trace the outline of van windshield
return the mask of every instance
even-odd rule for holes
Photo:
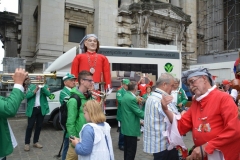
[[[62,77],[58,77],[55,79],[56,78],[46,77],[46,84],[49,86],[50,92],[55,92],[60,90],[63,89],[64,84],[63,83]]]

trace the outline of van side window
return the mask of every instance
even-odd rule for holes
[[[51,92],[55,92],[63,89],[64,84],[63,83],[62,77],[58,77],[55,79],[50,77],[46,77],[46,82],[49,87],[50,91]]]

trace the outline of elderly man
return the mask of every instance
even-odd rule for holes
[[[191,155],[187,158],[188,160],[205,159],[213,159],[219,160],[223,159],[228,160],[235,160],[239,159],[240,151],[239,145],[240,143],[240,122],[238,118],[238,110],[231,97],[226,93],[219,91],[213,83],[212,77],[206,68],[200,68],[196,69],[190,70],[183,72],[182,77],[182,82],[189,87],[191,91],[195,94],[195,98],[193,99],[192,104],[190,108],[177,122],[177,128],[181,136],[189,131],[193,131],[192,132],[194,143],[196,147],[193,151]],[[168,108],[168,104],[172,101],[173,97],[171,96],[165,96],[161,101],[163,108],[163,110],[168,117],[171,122],[176,122],[176,117]]]
[[[154,159],[155,160],[177,160],[179,159],[178,152],[175,148],[171,150],[167,150],[169,144],[167,138],[163,136],[162,132],[167,130],[166,129],[166,121],[165,123],[164,119],[166,116],[162,109],[162,106],[160,102],[162,98],[162,97],[167,96],[170,94],[174,86],[174,78],[171,74],[167,73],[163,73],[159,78],[156,83],[156,88],[154,92],[149,96],[146,102],[145,108],[144,123],[144,135],[143,133],[144,143],[143,148],[144,152],[149,153],[153,153]],[[172,102],[168,106],[169,110],[170,110],[176,114],[180,114],[179,113],[176,107]]]
[[[75,87],[75,83],[76,77],[73,75],[68,73],[63,77],[64,87],[61,91],[59,97],[60,104],[63,105],[65,99],[70,97],[71,95],[70,90],[71,92],[71,89]],[[69,145],[69,135],[65,133],[63,134],[66,134],[64,141],[64,144],[62,154],[62,160],[65,160]]]
[[[183,112],[181,111],[185,110],[185,106],[188,100],[188,98],[184,90],[180,87],[179,88],[180,80],[177,78],[175,78],[174,87],[171,93],[171,94],[173,97],[173,102],[175,105],[176,106],[177,106],[179,112]]]
[[[105,89],[110,88],[111,82],[110,67],[109,62],[106,56],[97,53],[99,49],[99,42],[97,36],[94,34],[88,34],[82,39],[80,43],[80,47],[82,52],[82,54],[78,54],[74,59],[72,63],[71,72],[73,74],[77,77],[79,73],[83,70],[85,70],[90,71],[93,75],[93,79],[95,83],[100,83],[103,79],[105,83]]]

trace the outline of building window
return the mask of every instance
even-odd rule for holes
[[[69,42],[74,42],[78,43],[82,40],[85,35],[86,28],[82,27],[73,26],[69,26]]]
[[[170,41],[169,40],[161,39],[153,37],[149,37],[149,39],[148,43],[151,44],[165,45],[170,45]]]

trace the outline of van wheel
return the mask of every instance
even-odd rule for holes
[[[53,121],[53,125],[56,130],[62,130],[61,126],[59,122],[59,114],[58,113],[54,116]]]

